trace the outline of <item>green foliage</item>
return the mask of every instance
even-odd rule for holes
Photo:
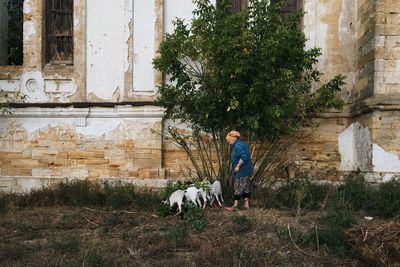
[[[198,208],[192,203],[185,203],[183,210],[182,217],[182,221],[176,224],[172,225],[168,225],[164,228],[167,230],[167,234],[168,240],[172,241],[175,247],[184,245],[184,241],[191,233],[200,232],[205,229],[208,224],[207,220],[205,217],[203,210]]]
[[[0,214],[6,212],[8,209],[9,204],[10,200],[9,199],[9,195],[5,194],[0,194]]]
[[[12,102],[19,101],[24,101],[26,98],[27,97],[19,92],[8,92],[1,89],[0,90],[0,114],[4,115],[8,115],[11,114],[10,110],[11,104]]]
[[[399,177],[398,177],[386,182],[379,185],[378,189],[372,190],[369,209],[373,214],[380,216],[384,218],[392,218],[400,215],[400,181]]]
[[[208,224],[207,220],[204,215],[204,211],[201,209],[197,207],[192,203],[188,202],[190,203],[185,203],[184,208],[183,216],[184,224],[191,232],[199,232],[203,230],[207,225]]]
[[[168,217],[170,215],[171,215],[170,207],[167,205],[159,205],[156,209],[156,215],[159,217],[163,217],[161,218]]]
[[[71,206],[86,205],[102,205],[105,201],[105,196],[100,187],[100,184],[92,182],[88,180],[72,180],[72,181],[59,184],[55,191],[57,204],[62,204]]]
[[[351,205],[353,210],[357,211],[363,208],[366,204],[368,200],[369,188],[369,187],[365,182],[363,177],[361,176],[356,176],[354,177],[348,177],[343,185],[339,186],[338,190],[345,200]]]
[[[326,201],[331,191],[333,191],[333,186],[326,184],[318,184],[313,182],[309,179],[295,179],[287,184],[277,189],[276,192],[270,192],[270,195],[274,195],[273,196],[270,201],[266,202],[267,207],[274,207],[287,209],[293,211],[298,215],[300,215],[307,211],[319,209]]]
[[[2,195],[0,198],[0,211],[6,211],[12,206],[23,208],[43,206],[61,205],[76,206],[92,205],[93,206],[105,206],[116,209],[134,206],[138,209],[143,210],[152,210],[160,205],[161,200],[156,192],[141,190],[140,191],[132,185],[128,184],[124,185],[120,184],[116,185],[112,185],[106,182],[102,183],[85,180],[74,180],[67,182],[62,182],[54,187],[44,187],[40,189],[34,190],[27,194],[18,195],[14,194]]]
[[[325,244],[329,247],[334,249],[340,252],[344,252],[348,249],[348,245],[345,238],[345,230],[355,223],[354,216],[354,212],[350,204],[346,200],[339,196],[336,196],[331,202],[328,207],[328,212],[326,216],[321,220],[323,225],[320,231],[319,236],[320,244]]]
[[[169,182],[165,188],[164,187],[160,194],[161,198],[165,200],[169,198],[171,194],[177,190],[183,190],[187,189],[188,186],[185,184],[179,181],[175,183],[173,183]]]
[[[322,73],[315,69],[315,64],[321,53],[319,48],[305,49],[306,38],[299,25],[304,12],[295,12],[286,18],[281,16],[281,3],[270,5],[268,0],[250,0],[250,7],[240,12],[232,12],[231,1],[225,0],[219,1],[217,6],[212,5],[209,0],[194,0],[197,7],[193,13],[194,17],[189,23],[180,19],[174,22],[174,32],[167,34],[159,49],[158,57],[153,60],[154,67],[165,75],[166,79],[159,87],[159,96],[156,102],[165,108],[166,117],[176,122],[187,124],[193,131],[192,136],[182,134],[173,127],[169,128],[169,137],[187,153],[194,168],[195,178],[212,180],[219,179],[225,187],[229,185],[230,172],[229,159],[225,136],[228,130],[237,129],[262,152],[255,151],[253,161],[260,167],[254,175],[254,184],[258,187],[264,186],[271,181],[265,181],[266,174],[273,166],[280,168],[276,162],[288,143],[280,141],[293,136],[310,115],[342,107],[343,102],[335,96],[344,83],[344,77],[339,75],[315,91],[314,86],[318,83]],[[267,142],[274,144],[269,150],[264,146]]]
[[[244,216],[233,216],[232,219],[234,223],[234,232],[237,234],[242,234],[250,232],[254,227],[252,222],[248,217]]]
[[[321,73],[313,69],[321,50],[317,48],[305,50],[305,37],[298,25],[303,13],[295,11],[284,24],[282,20],[280,5],[269,5],[269,0],[252,1],[249,8],[242,12],[232,13],[229,7],[231,1],[221,1],[217,8],[208,1],[196,0],[197,8],[194,12],[194,18],[190,25],[179,19],[174,22],[175,32],[167,35],[159,50],[159,56],[154,61],[155,68],[168,75],[168,81],[160,86],[158,103],[166,108],[166,115],[171,118],[187,121],[205,132],[222,132],[230,128],[241,128],[248,129],[262,137],[266,136],[271,140],[290,133],[299,127],[306,115],[311,112],[324,111],[330,108],[340,108],[343,102],[335,97],[334,93],[339,91],[344,82],[343,76],[338,76],[311,95],[312,83],[318,81]]]
[[[7,38],[8,48],[8,65],[22,65],[23,61],[23,4],[24,0],[9,0],[4,2],[5,8],[7,8],[8,14],[8,34]]]

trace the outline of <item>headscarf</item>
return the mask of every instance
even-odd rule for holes
[[[227,133],[226,140],[236,140],[240,137],[240,133],[238,131],[232,130],[234,131],[230,131],[228,134]]]

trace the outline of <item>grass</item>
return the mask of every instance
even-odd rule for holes
[[[216,266],[246,266],[353,265],[361,264],[346,241],[346,231],[355,224],[362,222],[366,211],[379,215],[383,218],[392,218],[399,215],[399,181],[393,180],[374,188],[370,187],[360,178],[351,178],[347,183],[338,188],[301,181],[291,184],[277,192],[270,208],[253,208],[249,210],[240,210],[230,213],[219,207],[199,209],[187,203],[181,216],[170,216],[175,212],[161,204],[161,197],[154,192],[140,190],[130,185],[120,185],[100,184],[87,181],[71,181],[50,189],[44,188],[25,195],[0,195],[0,266],[145,266]]]

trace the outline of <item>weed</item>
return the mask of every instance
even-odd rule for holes
[[[377,190],[374,190],[371,196],[371,204],[369,208],[373,213],[384,218],[392,218],[400,215],[400,179],[393,179],[387,182],[380,184]]]
[[[9,202],[9,195],[4,194],[0,194],[0,213],[3,213],[7,211],[8,210]]]
[[[199,232],[203,230],[207,225],[208,224],[206,218],[205,218],[203,210],[197,207],[192,203],[186,203],[184,206],[184,210],[183,217],[184,223],[189,230],[192,231]]]
[[[69,182],[59,184],[55,191],[57,203],[71,206],[88,205],[100,205],[104,204],[105,200],[105,195],[99,183],[88,181],[90,180],[74,180]]]
[[[61,239],[63,240],[52,240],[50,244],[53,249],[61,253],[75,253],[80,251],[80,239],[78,235],[72,235],[67,238],[65,237]]]
[[[235,227],[234,228],[234,232],[237,234],[242,234],[250,232],[253,228],[253,224],[251,220],[248,217],[244,216],[233,216],[232,219],[234,223]]]
[[[143,191],[139,193],[141,194],[136,194],[135,204],[137,207],[139,209],[143,211],[148,211],[152,209],[155,209],[160,206],[161,200],[157,193],[149,191]]]
[[[296,215],[300,215],[307,211],[319,209],[322,205],[329,193],[332,189],[332,186],[327,184],[318,184],[314,183],[308,179],[296,179],[290,183],[278,189],[275,193],[275,195],[268,204],[268,206],[273,207],[287,209],[294,211]]]
[[[344,253],[348,251],[349,247],[346,241],[345,234],[345,230],[351,227],[355,222],[354,217],[354,212],[351,205],[344,197],[338,194],[328,203],[328,208],[326,216],[321,218],[321,228],[318,234],[313,228],[308,235],[309,239],[316,240],[318,239],[320,244],[324,244],[329,247],[340,253]]]
[[[188,228],[185,224],[181,223],[177,224],[171,224],[164,226],[162,230],[164,230],[167,232],[167,236],[166,236],[169,241],[172,242],[173,246],[176,247],[182,246],[189,233],[189,229]]]
[[[123,208],[128,206],[131,205],[136,197],[136,194],[132,185],[120,186],[122,185],[112,186],[105,182],[104,186],[104,190],[106,198],[106,202],[113,208]]]
[[[170,209],[170,207],[166,205],[158,205],[157,209],[156,210],[156,214],[159,218],[160,217],[164,218],[170,215],[171,214]]]
[[[95,267],[99,267],[108,266],[108,264],[104,258],[96,252],[94,251],[89,251],[89,252],[86,256],[83,261],[84,261],[82,265],[83,266]]]
[[[183,190],[187,189],[187,185],[179,181],[175,183],[173,183],[169,182],[166,187],[162,190],[160,194],[161,198],[162,199],[164,200],[169,198],[171,194],[177,190]]]
[[[17,261],[27,257],[30,252],[28,248],[23,244],[19,242],[15,242],[12,244],[8,244],[0,243],[0,259],[4,260]]]
[[[343,195],[344,199],[351,205],[354,211],[357,211],[364,207],[368,198],[368,187],[365,182],[363,176],[357,176],[353,177],[348,177],[344,185],[339,186],[338,191],[339,193]]]

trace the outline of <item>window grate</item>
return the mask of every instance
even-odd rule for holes
[[[46,0],[46,34],[45,57],[46,63],[55,64],[73,64],[73,0]]]

